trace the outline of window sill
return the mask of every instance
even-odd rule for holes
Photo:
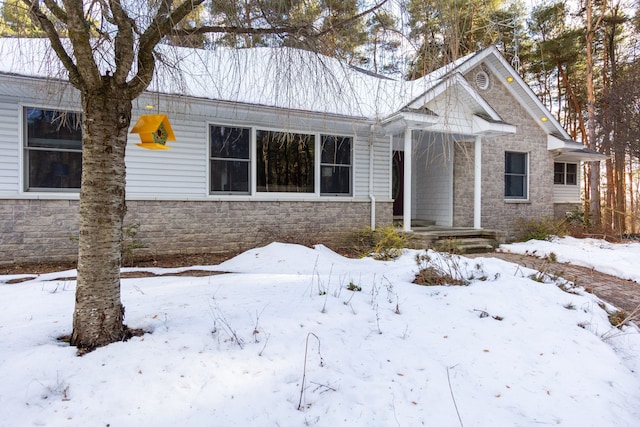
[[[531,204],[531,201],[528,199],[504,199],[504,202],[507,204]]]

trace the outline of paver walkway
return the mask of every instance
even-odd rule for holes
[[[490,253],[464,255],[471,257],[495,257],[533,269],[562,277],[567,280],[574,282],[577,286],[583,287],[603,300],[630,314],[636,310],[635,314],[632,318],[636,325],[640,326],[640,284],[633,281],[623,279],[580,266],[555,262],[531,256],[516,254],[496,252]]]

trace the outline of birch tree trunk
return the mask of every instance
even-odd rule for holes
[[[84,349],[96,348],[125,338],[127,329],[123,322],[124,308],[120,299],[120,276],[122,226],[125,213],[125,152],[128,129],[131,119],[132,102],[114,83],[108,75],[102,92],[82,94],[83,118],[82,182],[80,200],[80,219],[77,285],[71,344]]]

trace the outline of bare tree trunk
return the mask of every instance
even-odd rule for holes
[[[71,344],[83,349],[92,349],[125,338],[127,331],[123,322],[124,308],[120,299],[120,276],[122,225],[125,212],[125,164],[124,160],[128,129],[131,118],[132,102],[112,85],[107,84],[101,93],[86,93],[82,95],[83,111],[83,162],[80,204],[80,224],[77,287]]]
[[[603,16],[602,14],[594,25],[593,20],[593,7],[592,0],[586,0],[586,78],[587,100],[588,138],[588,145],[590,149],[597,150],[596,135],[596,124],[594,75],[593,70],[594,66],[593,49],[593,43],[596,30],[600,24]],[[590,191],[589,195],[590,219],[593,226],[600,227],[602,222],[601,216],[600,191],[600,164],[597,162],[592,162],[589,173]],[[603,11],[607,2],[603,0]]]
[[[614,225],[617,231],[622,234],[626,232],[626,202],[625,198],[626,194],[625,175],[625,157],[624,147],[620,147],[619,141],[618,144],[614,150],[615,156],[614,160],[615,172],[614,171],[615,179],[615,185],[616,189],[615,196]]]
[[[613,214],[615,210],[615,192],[616,186],[612,184],[615,182],[613,160],[609,157],[605,162],[605,171],[607,184],[605,194],[606,203],[603,222],[605,229],[614,229],[614,221]],[[607,155],[611,155],[610,147],[608,145],[604,147],[603,152]]]
[[[637,232],[637,224],[638,216],[635,210],[636,208],[634,193],[634,189],[633,164],[633,160],[634,159],[630,158],[630,162],[628,166],[628,181],[629,205],[630,203],[629,211],[631,214],[630,228],[630,232],[634,234]]]
[[[573,89],[563,68],[561,63],[557,60],[557,68],[559,72],[559,76],[564,83],[570,100],[579,122],[579,129],[584,142],[587,138],[587,134],[581,112],[582,110],[578,99]]]

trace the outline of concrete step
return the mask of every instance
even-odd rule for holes
[[[476,237],[474,238],[450,239],[439,239],[434,242],[434,249],[453,251],[460,254],[493,252],[498,243],[493,239],[487,238]]]

